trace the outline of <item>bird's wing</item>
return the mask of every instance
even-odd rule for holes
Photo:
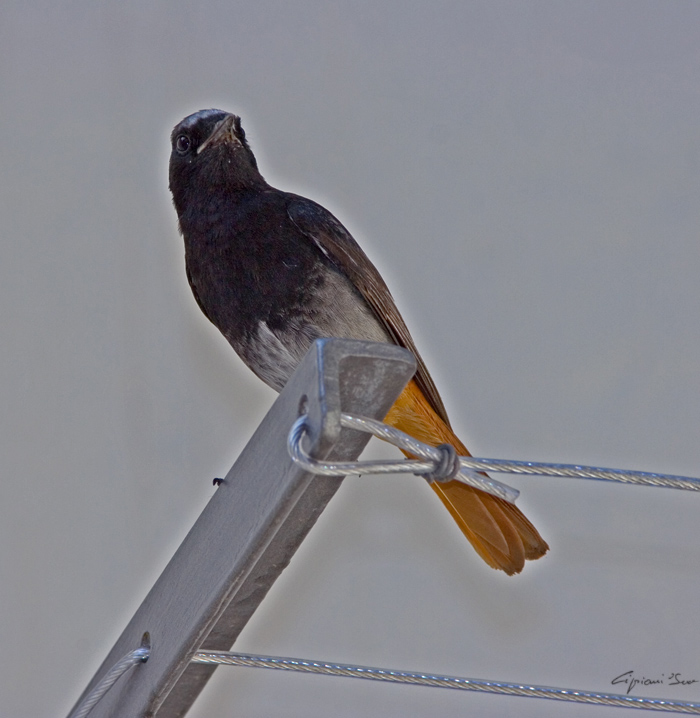
[[[443,402],[431,377],[398,310],[387,286],[377,270],[347,230],[329,211],[312,201],[289,193],[287,207],[288,216],[300,231],[314,242],[320,250],[341,271],[348,277],[372,309],[397,344],[409,350],[416,359],[418,367],[415,380],[437,414],[449,427],[449,422]]]

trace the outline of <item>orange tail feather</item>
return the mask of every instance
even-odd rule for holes
[[[517,507],[499,498],[470,487],[457,480],[443,483],[435,482],[431,485],[476,551],[487,564],[494,568],[503,570],[510,575],[518,573],[523,569],[525,560],[533,560],[541,557],[547,552],[548,546],[535,528]],[[411,381],[387,414],[386,423],[430,445],[449,443],[463,456],[470,456],[468,451],[446,423],[437,415],[415,382]]]

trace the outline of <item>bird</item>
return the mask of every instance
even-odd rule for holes
[[[205,316],[218,328],[247,366],[268,385],[280,392],[315,339],[331,337],[393,343],[409,350],[417,361],[417,370],[384,419],[386,423],[432,446],[448,444],[461,456],[471,456],[452,429],[443,401],[381,275],[345,227],[331,212],[310,199],[271,187],[262,176],[238,115],[221,110],[205,109],[186,116],[172,130],[169,166],[169,186],[184,243],[186,274],[195,299]],[[488,565],[509,575],[521,572],[527,560],[539,559],[549,547],[526,516],[513,504],[454,480],[430,484],[475,550]]]

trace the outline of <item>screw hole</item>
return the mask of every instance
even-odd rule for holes
[[[308,404],[309,404],[307,395],[303,395],[299,401],[298,412],[298,416],[304,415],[308,413]]]

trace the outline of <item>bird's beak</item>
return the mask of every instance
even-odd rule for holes
[[[209,137],[201,144],[197,150],[198,155],[206,148],[210,146],[215,146],[237,140],[233,131],[234,121],[234,115],[229,114],[223,119],[217,123]]]

